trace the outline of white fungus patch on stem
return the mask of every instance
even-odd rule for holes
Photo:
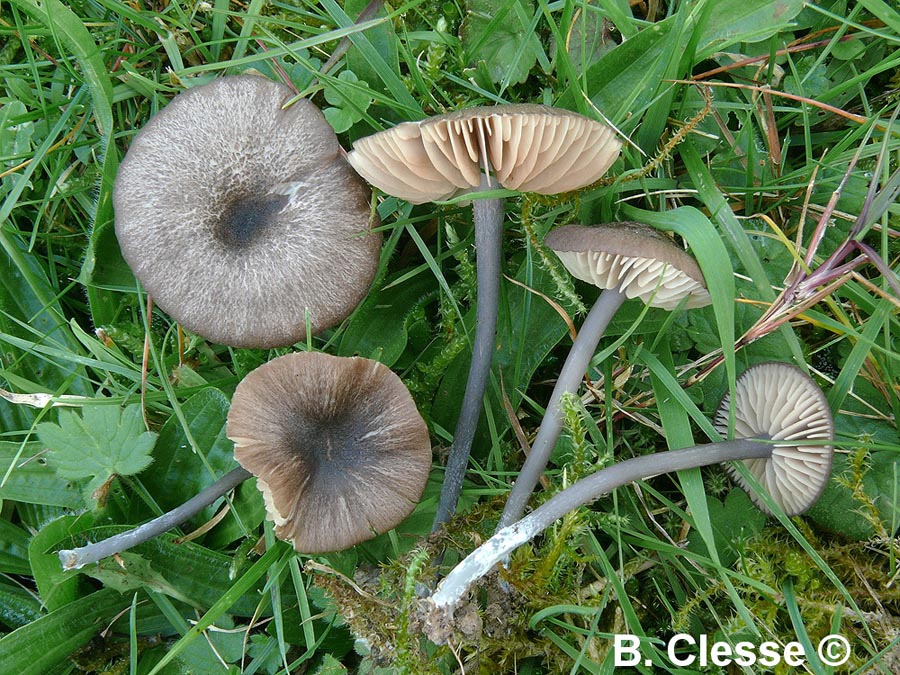
[[[510,552],[533,538],[571,510],[587,504],[625,484],[669,472],[711,465],[723,462],[771,456],[773,445],[764,439],[752,438],[695,446],[690,448],[641,456],[620,462],[580,480],[557,494],[526,517],[500,530],[456,566],[438,586],[434,593],[424,601],[427,607],[450,614],[473,584],[487,573]]]

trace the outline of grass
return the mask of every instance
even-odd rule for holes
[[[110,0],[13,0],[0,8],[0,387],[20,395],[49,394],[77,407],[143,404],[149,430],[159,433],[150,469],[108,481],[102,502],[60,475],[38,434],[38,424],[58,421],[59,408],[0,402],[0,673],[323,673],[436,672],[609,673],[615,634],[643,636],[642,662],[622,672],[661,673],[780,672],[894,673],[900,667],[897,527],[900,523],[900,352],[898,312],[898,136],[900,12],[883,0],[640,2],[511,0],[397,4],[358,26],[362,0],[133,3]],[[378,195],[385,244],[376,285],[351,319],[300,347],[379,358],[402,376],[427,421],[438,458],[422,503],[403,526],[349,551],[307,559],[275,539],[255,488],[238,490],[223,520],[187,544],[168,535],[87,572],[61,573],[53,552],[143,522],[189,496],[234,465],[223,427],[230,395],[245,373],[285,350],[235,350],[188,335],[180,348],[178,327],[148,303],[117,251],[110,194],[117,166],[134,133],[186,85],[250,69],[290,84],[327,111],[345,147],[373,131],[466,105],[546,102],[609,121],[629,139],[609,179],[573,195],[508,197],[503,284],[495,366],[459,515],[441,536],[426,540],[465,378],[474,310],[474,257],[469,209],[457,204],[415,206]],[[715,435],[707,419],[736,375],[759,360],[788,360],[809,369],[833,405],[838,433],[834,477],[819,503],[805,516],[765,518],[718,468],[658,478],[624,489],[566,518],[539,540],[513,554],[503,595],[490,578],[444,648],[422,638],[416,593],[492,530],[570,342],[560,310],[574,323],[596,292],[570,281],[540,240],[555,225],[636,219],[675,233],[699,260],[715,300],[712,308],[666,313],[626,304],[600,346],[584,396],[568,401],[569,431],[556,450],[544,494],[618,458],[689,445]],[[801,642],[809,657],[799,668],[673,664],[663,644],[677,631],[735,642]],[[811,650],[829,633],[847,637],[853,654],[848,664],[833,669]],[[318,72],[344,37],[352,46],[325,75]],[[830,268],[829,256],[844,247],[848,256]]]

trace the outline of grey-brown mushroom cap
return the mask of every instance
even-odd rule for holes
[[[313,334],[338,323],[348,316],[367,293],[377,269],[381,235],[372,231],[370,190],[340,155],[338,140],[320,111],[310,102],[302,99],[283,109],[292,94],[289,88],[257,76],[226,76],[179,94],[135,136],[119,168],[114,188],[115,230],[125,259],[157,305],[190,330],[218,343],[242,347],[271,347],[291,344],[306,338],[307,312]]]
[[[415,122],[406,122],[356,141],[347,159],[364,178],[386,193],[416,203],[444,200],[479,187],[481,173],[489,173],[502,186],[513,190],[551,194],[571,191],[595,182],[607,171],[619,154],[621,143],[610,127],[573,112],[547,106],[530,104],[509,104],[469,108]]]
[[[786,514],[790,516],[802,513],[816,501],[826,486],[831,472],[834,431],[833,419],[826,397],[815,383],[796,366],[778,361],[753,365],[738,378],[735,389],[735,416],[734,437],[738,439],[766,436],[775,442],[771,458],[745,460],[744,464]],[[727,392],[716,411],[715,426],[723,435],[727,433],[731,397]],[[729,466],[728,471],[763,511],[770,512],[737,470]]]
[[[290,542],[301,553],[319,553],[344,549],[395,527],[413,510],[423,491],[430,469],[432,456],[428,431],[406,387],[390,369],[378,362],[361,358],[344,358],[306,351],[279,357],[250,372],[236,388],[225,431],[235,444],[235,459],[257,478],[278,537]]]
[[[553,230],[545,237],[544,244],[555,252],[569,272],[575,277],[603,289],[618,288],[629,298],[639,298],[649,306],[672,310],[684,300],[684,307],[689,309],[709,305],[711,301],[703,275],[696,261],[664,235],[648,226],[633,221],[595,225],[568,225]]]

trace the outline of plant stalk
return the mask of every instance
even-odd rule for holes
[[[474,436],[483,404],[494,349],[499,300],[503,221],[504,212],[502,199],[490,198],[473,201],[476,253],[477,293],[476,325],[472,359],[461,408],[448,458],[440,499],[432,530],[436,530],[453,515],[460,495]],[[492,187],[483,175],[480,190]]]
[[[125,550],[151,539],[183,523],[226,494],[253,475],[239,466],[201,491],[188,501],[168,512],[136,528],[95,543],[71,550],[61,550],[58,554],[64,570],[79,569],[84,566]]]
[[[451,613],[470,587],[517,547],[529,541],[571,510],[591,502],[625,484],[669,472],[701,467],[729,461],[771,457],[774,446],[768,439],[750,438],[695,446],[685,449],[656,453],[626,460],[596,472],[561,491],[530,514],[517,522],[500,530],[456,566],[438,586],[426,603],[435,609]]]
[[[563,414],[559,405],[563,394],[576,392],[595,352],[599,342],[613,316],[627,298],[618,288],[604,290],[595,302],[582,325],[561,370],[531,450],[513,486],[497,527],[498,531],[521,518],[529,499],[549,460],[563,425]]]

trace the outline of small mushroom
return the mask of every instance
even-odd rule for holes
[[[360,358],[344,358],[306,351],[279,357],[250,372],[236,388],[225,431],[235,443],[235,459],[256,476],[270,518],[276,523],[275,533],[302,553],[319,553],[344,549],[393,528],[413,510],[423,491],[432,464],[428,430],[404,384],[390,369],[376,361]]]
[[[240,347],[271,347],[288,345],[306,338],[307,320],[314,334],[345,319],[367,293],[377,268],[381,236],[373,230],[370,191],[341,156],[337,138],[317,107],[303,98],[285,108],[293,93],[285,86],[254,75],[223,77],[180,93],[135,136],[118,172],[114,188],[115,228],[123,256],[156,304],[187,328],[215,342]]]
[[[562,368],[531,450],[515,482],[498,525],[498,530],[518,520],[549,459],[563,425],[563,416],[559,406],[563,394],[576,391],[609,321],[626,299],[637,298],[650,306],[671,310],[682,304],[687,308],[701,307],[711,302],[701,271],[695,260],[666,237],[648,226],[632,222],[622,222],[595,226],[569,225],[550,231],[544,243],[554,251],[573,276],[603,289],[584,322]]]
[[[737,381],[734,393],[735,422],[734,433],[737,438],[766,437],[775,442],[770,457],[745,460],[744,464],[780,508],[789,516],[800,514],[809,508],[820,496],[830,476],[834,446],[821,443],[834,437],[833,420],[824,394],[801,370],[789,364],[777,362],[768,362],[748,368]],[[732,395],[726,392],[713,419],[717,430],[723,435],[727,434]],[[764,512],[772,513],[744,478],[733,466],[726,469]],[[819,442],[808,446],[807,441]]]
[[[597,181],[607,171],[618,155],[621,144],[611,128],[581,115],[565,110],[535,104],[508,104],[468,108],[417,122],[407,122],[356,141],[347,159],[362,176],[385,192],[415,204],[445,200],[479,188],[483,176],[487,176],[487,187],[493,187],[491,179],[507,189],[544,194],[556,194],[574,190]]]
[[[813,381],[795,366],[783,363],[767,363],[749,368],[738,378],[735,389],[735,440],[701,445],[679,450],[660,452],[628,459],[596,472],[559,492],[527,516],[499,530],[455,567],[424,602],[429,615],[446,616],[459,602],[470,586],[516,548],[533,538],[571,510],[587,504],[625,484],[669,472],[740,460],[746,461],[779,506],[785,504],[787,515],[795,515],[812,504],[821,492],[829,476],[833,446],[827,442],[833,438],[833,421],[826,399]],[[731,398],[726,397],[717,409],[716,422],[720,429],[726,428]],[[783,383],[780,389],[772,383]],[[759,503],[758,495],[750,494]],[[777,412],[786,408],[787,414]]]
[[[540,105],[501,105],[466,109],[416,122],[408,122],[357,141],[347,159],[364,178],[384,192],[414,203],[443,200],[474,190],[484,190],[500,186],[514,190],[553,194],[574,190],[597,181],[616,160],[621,144],[610,127],[575,113]],[[435,529],[449,518],[456,507],[485,392],[493,351],[499,293],[503,207],[500,198],[477,199],[473,205],[477,256],[477,296],[476,329],[469,375],[446,469],[442,493],[434,523]]]
[[[77,569],[144,542],[188,520],[254,474],[278,536],[291,542],[299,552],[314,553],[344,549],[394,527],[413,510],[423,491],[432,464],[428,430],[404,384],[392,371],[378,362],[360,358],[342,358],[319,353],[292,353],[272,360],[249,373],[236,388],[225,431],[235,443],[235,458],[242,464],[180,506],[136,528],[92,544],[58,553],[64,570]]]

